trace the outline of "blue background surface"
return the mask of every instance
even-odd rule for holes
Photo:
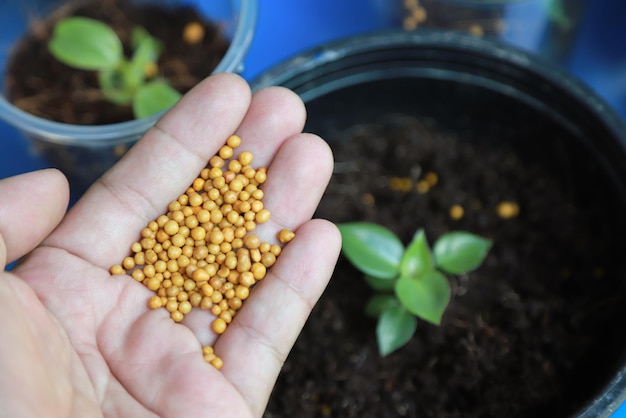
[[[386,0],[374,0],[367,2],[360,0],[300,0],[296,1],[260,0],[256,33],[245,61],[242,75],[250,81],[274,65],[298,53],[320,44],[346,36],[374,30],[388,25],[389,17],[380,7]],[[589,1],[577,35],[573,42],[571,53],[561,64],[600,94],[622,117],[626,117],[626,49],[623,42],[626,37],[626,4],[623,0]],[[0,179],[5,177],[49,166],[46,162],[30,154],[27,143],[17,131],[0,120]],[[14,23],[6,4],[0,0],[0,40],[4,30],[9,30]],[[536,45],[536,32],[530,31],[525,39],[510,39],[517,44],[533,50]],[[622,406],[612,417],[616,418],[626,418],[626,407]]]
[[[244,63],[243,77],[251,80],[274,65],[298,53],[325,42],[351,35],[386,27],[389,23],[389,16],[381,5],[387,3],[383,0],[300,0],[296,2],[282,2],[278,0],[261,0],[258,12],[257,30]],[[626,117],[626,51],[621,40],[626,38],[626,3],[621,0],[607,0],[602,2],[590,1],[580,27],[579,33],[573,44],[571,56],[561,64],[588,84],[607,100],[622,116]],[[29,154],[27,143],[18,132],[0,120],[0,142],[4,151],[0,154],[0,178],[48,166],[46,162]],[[11,26],[16,24],[6,3],[0,1],[0,43],[3,33],[11,30]],[[517,44],[533,50],[536,45],[536,31],[530,27],[526,39],[511,39]],[[1,49],[7,46],[0,44]]]

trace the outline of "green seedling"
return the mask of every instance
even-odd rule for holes
[[[83,17],[71,17],[60,21],[55,26],[52,37],[48,45],[50,51],[57,60],[71,67],[82,70],[97,71],[101,91],[108,101],[118,105],[132,105],[135,118],[142,118],[164,110],[170,107],[180,99],[181,94],[169,85],[165,79],[154,76],[157,61],[162,49],[161,43],[150,35],[144,28],[138,27],[134,29],[131,38],[133,53],[129,60],[125,56],[122,42],[112,28],[100,21]]]
[[[428,245],[424,231],[420,229],[406,248],[398,237],[390,230],[377,224],[362,222],[338,224],[342,235],[343,243],[342,252],[351,263],[364,274],[368,284],[378,292],[367,302],[366,310],[367,314],[378,318],[376,333],[378,346],[381,356],[385,356],[401,347],[411,339],[417,327],[418,318],[433,324],[439,325],[450,300],[451,288],[446,274],[458,275],[472,271],[481,265],[492,245],[492,241],[463,231],[455,231],[444,234],[436,241],[432,249]]]

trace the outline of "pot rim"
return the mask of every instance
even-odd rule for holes
[[[584,104],[585,110],[602,120],[626,150],[626,123],[609,104],[581,80],[540,56],[497,40],[481,38],[458,32],[434,29],[424,29],[411,32],[393,29],[350,36],[308,50],[290,58],[265,71],[251,82],[253,92],[272,85],[285,86],[295,91],[306,102],[331,90],[381,78],[381,72],[374,69],[358,76],[351,77],[338,73],[360,67],[362,61],[342,67],[332,65],[348,59],[359,60],[371,60],[371,56],[393,50],[421,50],[427,52],[416,58],[408,57],[405,61],[410,65],[418,62],[422,66],[432,65],[437,71],[422,72],[410,71],[392,71],[386,78],[405,76],[427,76],[435,78],[446,78],[450,72],[469,74],[466,79],[472,82],[489,83],[485,87],[502,90],[504,84],[511,84],[507,89],[506,94],[517,94],[521,86],[511,83],[519,74],[507,75],[491,83],[483,76],[474,78],[468,69],[481,67],[495,76],[501,76],[502,71],[495,67],[500,64],[505,70],[514,69],[523,75],[550,87],[549,91],[556,91],[573,100],[577,105]],[[463,68],[446,65],[444,60],[458,55],[465,58]],[[435,53],[445,52],[448,56],[438,61],[430,60],[429,51]],[[539,100],[525,96],[524,100],[533,100],[533,105],[547,107]],[[310,89],[312,82],[322,84],[324,88]],[[310,75],[324,66],[331,69]],[[469,55],[477,62],[466,62]]]

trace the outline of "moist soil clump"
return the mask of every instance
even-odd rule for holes
[[[330,283],[286,361],[268,405],[266,417],[348,417],[369,418],[414,417],[564,417],[580,409],[605,382],[613,367],[598,358],[610,358],[614,345],[603,332],[614,334],[619,297],[615,292],[619,275],[618,234],[611,224],[612,211],[599,197],[603,185],[585,184],[585,174],[565,182],[540,165],[506,147],[507,135],[497,132],[499,146],[488,146],[447,132],[428,119],[401,114],[391,114],[337,133],[330,141],[336,160],[335,172],[316,216],[339,222],[361,220],[379,223],[391,229],[407,244],[417,229],[423,227],[430,243],[449,230],[465,230],[495,240],[485,263],[475,272],[450,278],[454,295],[439,327],[420,321],[415,335],[407,345],[384,358],[379,357],[375,336],[376,320],[364,315],[364,306],[373,293],[360,274],[341,256]],[[438,181],[426,191],[415,185],[434,172]],[[455,205],[463,207],[463,216],[455,220],[448,211]],[[520,210],[497,213],[502,201]],[[591,173],[595,169],[578,165],[577,173]]]
[[[15,47],[7,68],[6,85],[9,99],[14,105],[31,114],[58,122],[80,125],[98,125],[116,123],[134,119],[131,106],[121,106],[113,104],[106,100],[100,91],[96,72],[73,69],[57,61],[48,50],[47,45],[56,22],[68,16],[84,16],[99,20],[111,26],[116,32],[124,44],[127,56],[131,53],[130,36],[134,27],[141,26],[164,45],[158,62],[159,72],[172,86],[183,94],[212,72],[224,56],[229,46],[229,41],[224,38],[216,22],[208,21],[190,6],[168,6],[144,3],[138,4],[122,0],[71,2],[55,11],[45,19],[32,22],[28,33]],[[204,30],[204,37],[197,43],[186,43],[182,35],[188,23],[200,23]]]

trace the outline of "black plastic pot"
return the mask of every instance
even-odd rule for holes
[[[606,220],[618,234],[626,231],[626,127],[618,115],[601,99],[578,80],[533,55],[505,45],[455,33],[418,31],[376,33],[343,40],[314,49],[283,63],[267,72],[252,83],[255,90],[272,85],[282,85],[297,92],[307,104],[309,115],[306,129],[319,134],[331,143],[336,133],[388,111],[408,112],[433,119],[447,130],[461,134],[470,132],[474,138],[494,129],[518,130],[521,134],[511,136],[515,152],[523,158],[532,159],[569,186],[582,188],[589,199],[601,199],[613,214]],[[593,360],[587,369],[597,371],[588,379],[581,375],[576,396],[584,398],[586,406],[573,415],[579,418],[603,417],[611,415],[626,398],[626,336],[621,325],[625,310],[618,307],[611,323],[605,324],[605,336],[588,356]],[[622,276],[610,278],[617,294],[626,303],[625,284]],[[560,157],[566,153],[570,156],[567,160]]]

